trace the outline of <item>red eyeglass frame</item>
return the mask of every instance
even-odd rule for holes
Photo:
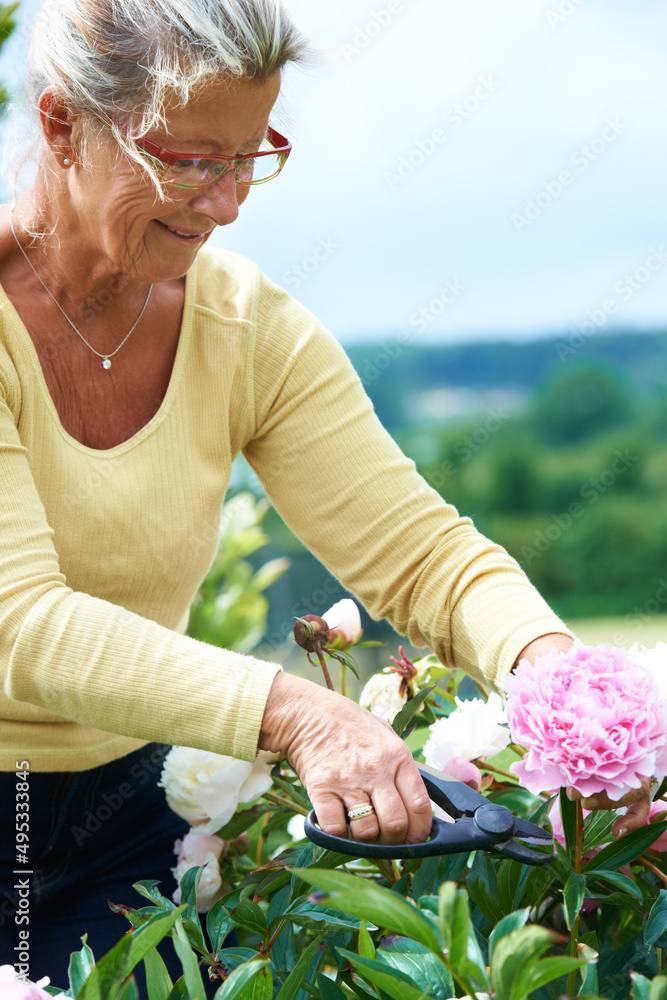
[[[272,179],[283,169],[286,161],[292,149],[292,143],[269,125],[266,137],[275,148],[268,150],[234,156],[220,154],[204,153],[200,154],[175,152],[144,138],[131,139],[141,150],[163,165],[169,167],[175,166],[179,161],[214,160],[237,163],[269,155],[279,155],[283,160],[279,171],[267,178],[255,181],[238,181],[235,174],[236,183],[248,186],[260,184]],[[109,131],[112,125],[125,133],[129,132],[127,128],[93,111],[94,117]],[[219,178],[214,179],[201,185],[192,186],[179,184],[173,181],[166,181],[174,186],[194,190],[200,187],[204,188],[213,183]]]

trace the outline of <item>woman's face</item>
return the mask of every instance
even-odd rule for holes
[[[236,219],[240,206],[248,196],[251,187],[237,184],[231,172],[204,189],[184,190],[167,186],[168,201],[159,201],[149,176],[122,151],[118,156],[118,143],[110,133],[101,133],[99,144],[84,167],[74,168],[68,175],[70,200],[85,247],[112,273],[122,273],[137,280],[155,282],[181,277],[189,270],[197,253],[217,226],[228,225]],[[175,109],[167,115],[167,127],[150,133],[146,138],[168,149],[183,152],[235,155],[256,151],[266,131],[270,113],[280,90],[280,72],[262,84],[247,80],[215,83],[185,107]]]

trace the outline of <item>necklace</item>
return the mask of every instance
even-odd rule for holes
[[[26,261],[38,280],[74,331],[92,352],[102,359],[102,367],[107,371],[111,366],[111,359],[124,345],[141,320],[147,307],[152,291],[153,285],[151,284],[142,308],[138,317],[118,347],[112,352],[108,354],[102,354],[93,347],[80,332],[68,316],[48,287],[39,275],[19,241],[14,227],[13,216],[15,207],[13,203],[10,209],[10,227],[15,240]]]

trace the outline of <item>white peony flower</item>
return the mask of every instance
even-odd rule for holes
[[[640,650],[637,642],[628,652],[630,659],[651,671],[654,675],[664,697],[667,698],[667,643],[659,641],[653,649],[648,649],[643,645]]]
[[[221,888],[222,884],[218,861],[228,847],[227,842],[214,835],[201,833],[198,827],[192,830],[181,840],[176,840],[173,851],[177,856],[177,866],[171,870],[179,886],[174,892],[172,897],[177,906],[181,901],[181,881],[184,875],[190,868],[206,865],[201,875],[197,895],[197,910],[201,913],[206,913],[223,894]]]
[[[426,764],[448,773],[448,764],[455,762],[455,767],[461,759],[469,761],[489,758],[507,747],[511,741],[509,730],[505,727],[506,715],[504,703],[498,694],[492,692],[487,702],[482,699],[463,701],[456,697],[457,708],[449,717],[440,719],[430,726],[431,735],[423,749]]]
[[[400,675],[391,671],[376,674],[371,677],[363,689],[359,699],[359,705],[369,708],[372,713],[384,719],[391,724],[407,700],[407,692],[401,690],[402,680]]]
[[[305,817],[296,813],[290,820],[287,825],[287,832],[293,842],[299,841],[305,837],[304,827]]]
[[[252,803],[270,789],[272,782],[269,765],[259,760],[253,764],[207,751],[182,747],[173,747],[165,759],[159,785],[165,789],[167,801],[172,810],[197,828],[200,833],[214,833],[230,821],[239,806]]]
[[[363,633],[359,609],[353,600],[346,598],[336,603],[320,617],[325,620],[331,631],[331,642],[339,635],[346,644],[355,643]]]

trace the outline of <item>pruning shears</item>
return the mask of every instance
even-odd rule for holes
[[[434,817],[428,841],[416,844],[383,845],[342,838],[324,833],[319,827],[315,813],[311,810],[305,821],[305,834],[314,843],[333,851],[358,857],[401,859],[424,857],[483,850],[530,865],[544,865],[553,859],[553,854],[534,851],[517,841],[551,846],[554,840],[549,833],[533,823],[517,817],[504,806],[493,803],[466,784],[423,764],[417,764],[418,768],[432,801],[454,818],[454,822],[447,822]]]

